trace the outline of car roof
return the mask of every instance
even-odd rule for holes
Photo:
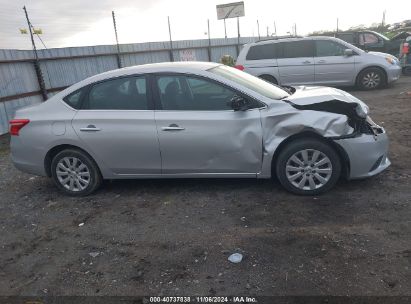
[[[173,73],[173,72],[178,73],[196,73],[196,71],[204,71],[216,67],[222,64],[210,62],[191,62],[187,61],[185,62],[167,62],[147,64],[132,66],[119,69],[112,70],[95,75],[85,79],[79,82],[82,86],[99,81],[107,79],[112,78],[131,75],[137,74],[160,73],[164,72]]]
[[[208,62],[188,62],[167,62],[147,64],[132,66],[119,69],[112,70],[95,75],[85,79],[73,85],[57,94],[56,95],[63,96],[67,95],[76,90],[89,84],[101,81],[112,78],[126,76],[139,74],[160,73],[164,72],[173,73],[190,73],[195,74],[201,71],[205,71],[212,68],[222,65],[218,63]]]
[[[296,41],[307,40],[321,39],[330,40],[339,40],[334,37],[324,36],[310,36],[306,37],[293,37],[285,38],[271,39],[261,40],[253,43],[247,44],[250,46],[257,45],[268,44],[284,42]]]
[[[113,70],[99,74],[89,78],[90,79],[95,77],[98,78],[105,78],[116,77],[125,75],[145,73],[168,72],[177,72],[199,70],[207,70],[215,67],[221,64],[210,62],[193,62],[187,61],[185,62],[166,62],[147,64],[132,66],[119,69]]]

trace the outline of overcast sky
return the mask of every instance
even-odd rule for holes
[[[210,19],[210,31],[212,38],[224,37],[223,21],[217,21],[216,4],[236,1],[212,0],[68,0],[0,0],[0,48],[13,49],[31,49],[30,36],[20,34],[19,28],[28,28],[22,6],[26,6],[33,25],[43,31],[42,38],[47,48],[106,44],[113,44],[115,40],[112,24],[111,11],[115,10],[120,43],[126,43],[168,40],[167,16],[170,16],[173,40],[207,38],[207,19]],[[269,35],[273,32],[275,20],[279,36],[292,30],[293,23],[297,23],[297,34],[303,35],[316,30],[331,30],[336,28],[336,19],[339,18],[340,28],[345,29],[355,25],[381,22],[383,11],[386,10],[386,22],[391,23],[410,19],[411,5],[409,0],[399,0],[392,2],[376,0],[372,1],[350,0],[295,0],[285,1],[263,0],[245,0],[245,17],[240,18],[240,28],[241,36],[257,36],[257,18],[260,22],[260,35],[266,35],[268,25]],[[227,19],[227,32],[229,37],[237,36],[236,19]],[[37,47],[42,48],[40,41],[36,39]]]

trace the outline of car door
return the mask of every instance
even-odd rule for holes
[[[280,82],[283,85],[297,85],[312,84],[314,81],[314,63],[313,42],[310,38],[304,40],[288,41],[277,44],[277,60]]]
[[[173,74],[162,74],[155,77],[156,106],[155,117],[159,138],[162,162],[162,174],[167,175],[200,176],[206,174],[210,176],[255,176],[261,170],[262,152],[262,134],[259,108],[262,104],[258,103],[254,108],[244,111],[235,111],[227,104],[238,92],[207,78],[189,75]]]
[[[246,72],[255,76],[268,75],[272,76],[278,81],[279,78],[278,73],[278,66],[276,56],[276,43],[268,42],[251,46],[248,51],[244,63],[244,67]]]
[[[72,122],[73,127],[85,146],[110,170],[115,174],[123,175],[148,174],[161,174],[161,161],[153,108],[148,88],[148,82],[145,76],[133,76],[109,79],[95,84],[90,87],[88,94],[83,103],[82,109],[77,112]]]
[[[348,56],[344,55],[344,52],[347,47],[337,42],[329,40],[315,40],[315,55],[314,59],[315,63],[315,83],[323,85],[349,85],[354,84],[356,72],[355,71],[355,55]]]

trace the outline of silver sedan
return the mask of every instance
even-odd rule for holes
[[[108,72],[91,77],[68,88],[39,105],[18,110],[10,125],[12,159],[16,167],[31,174],[51,177],[59,189],[70,195],[87,195],[96,190],[104,179],[147,178],[235,178],[269,178],[276,176],[285,189],[297,194],[315,195],[331,189],[341,176],[349,179],[364,178],[377,174],[389,166],[387,136],[385,130],[373,122],[368,114],[368,107],[358,99],[341,90],[325,87],[280,87],[233,68],[213,63],[194,62],[190,63],[164,63],[136,66]]]

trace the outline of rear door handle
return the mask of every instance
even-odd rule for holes
[[[165,131],[181,131],[186,129],[181,127],[180,127],[176,124],[171,124],[167,127],[162,127],[162,130]]]
[[[304,64],[310,64],[312,62],[308,60],[301,62]]]
[[[162,127],[162,130],[165,131],[180,131],[185,130],[185,128],[179,127],[170,126],[168,127]]]
[[[318,61],[318,63],[326,63],[326,61],[325,60],[322,60]]]
[[[101,129],[96,127],[97,126],[91,125],[86,126],[88,127],[80,128],[80,131],[87,132],[92,132],[101,131]]]

